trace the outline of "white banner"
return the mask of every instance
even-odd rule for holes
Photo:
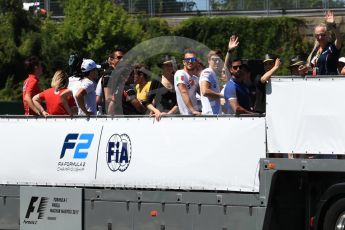
[[[120,118],[108,119],[104,118],[78,119],[0,119],[0,129],[9,131],[0,133],[1,144],[0,149],[0,182],[14,184],[19,183],[42,184],[107,186],[138,188],[192,189],[246,191],[250,192],[258,191],[258,169],[259,159],[265,157],[265,118],[203,117],[177,117],[175,118],[164,118],[159,122],[154,122],[153,118]]]
[[[32,184],[63,184],[78,183],[82,184],[86,183],[91,184],[94,180],[95,174],[98,144],[102,126],[95,120],[77,119],[79,120],[63,119],[0,119],[0,126],[2,131],[0,134],[1,145],[0,150],[1,159],[0,164],[0,182],[3,184],[9,183]]]
[[[275,153],[319,154],[345,154],[345,123],[344,117],[345,107],[343,106],[345,95],[345,78],[339,77],[333,78],[310,78],[306,79],[300,78],[272,79],[271,86],[268,90],[267,101],[267,109],[266,118],[268,127],[267,131],[268,153]]]
[[[152,119],[143,119],[120,123],[112,122],[104,126],[99,155],[97,175],[97,182],[119,186],[156,188],[155,187],[175,189],[179,188],[186,189],[226,190],[245,191],[257,191],[258,187],[254,185],[258,172],[259,157],[265,157],[265,143],[264,118],[175,118],[173,119],[166,119],[153,123]],[[116,163],[116,155],[121,156],[121,144],[116,148],[110,149],[117,143],[127,143],[127,149],[131,148],[130,161],[129,165],[122,161],[122,165]],[[113,160],[108,161],[109,155]],[[115,154],[117,149],[120,154]]]

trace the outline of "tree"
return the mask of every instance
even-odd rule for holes
[[[22,80],[25,76],[23,69],[21,65],[25,57],[20,54],[18,47],[20,47],[25,41],[24,37],[28,37],[26,34],[39,31],[40,22],[37,18],[22,9],[22,5],[21,1],[13,0],[3,0],[0,4],[0,31],[1,35],[0,40],[0,72],[1,76],[5,76],[0,78],[0,88],[4,87],[8,75],[13,77],[11,82],[16,83]]]
[[[240,40],[240,46],[233,55],[247,59],[262,59],[265,53],[275,54],[285,60],[296,54],[305,54],[310,50],[309,43],[305,39],[304,35],[300,32],[300,28],[305,26],[304,21],[300,19],[283,17],[265,18],[256,18],[256,19],[240,17],[219,17],[215,18],[203,17],[194,17],[182,22],[176,31],[176,35],[190,38],[200,42],[212,49],[219,48],[226,52],[226,48],[230,36],[234,34],[238,36]],[[283,66],[287,67],[289,61],[285,61]],[[286,74],[288,73],[287,68],[282,70]]]
[[[59,31],[60,37],[64,47],[68,48],[68,52],[76,51],[80,52],[83,56],[92,58],[96,60],[101,60],[107,56],[115,47],[120,47],[124,49],[128,49],[138,42],[141,37],[141,27],[135,18],[130,17],[125,10],[118,6],[107,0],[70,0],[68,1],[63,1],[63,5],[65,16],[65,18]]]

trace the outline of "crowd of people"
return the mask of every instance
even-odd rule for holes
[[[38,57],[31,57],[26,60],[25,65],[28,76],[24,83],[23,90],[23,99],[25,115],[39,115],[43,116],[58,115],[79,115],[88,116],[100,114],[117,114],[114,108],[120,105],[123,115],[143,115],[147,114],[153,116],[158,120],[163,116],[171,114],[192,115],[251,114],[260,114],[265,113],[266,99],[266,84],[282,65],[282,61],[277,57],[266,53],[262,63],[264,72],[257,75],[250,63],[232,55],[239,45],[239,38],[234,35],[229,40],[227,53],[224,62],[221,50],[211,50],[207,56],[207,68],[203,64],[195,51],[189,49],[184,52],[182,61],[183,67],[176,71],[175,58],[168,58],[161,63],[162,73],[161,78],[154,78],[148,68],[141,64],[134,65],[125,80],[120,82],[124,85],[118,88],[116,94],[109,81],[115,77],[114,72],[126,53],[120,49],[114,50],[108,57],[106,70],[100,73],[101,66],[90,59],[84,59],[79,63],[75,63],[78,70],[69,77],[63,70],[57,70],[53,77],[50,88],[42,92],[38,85],[39,77],[42,73],[42,67]],[[316,75],[345,75],[345,57],[340,58],[341,44],[341,35],[335,23],[333,13],[328,11],[325,18],[327,23],[318,25],[314,28],[315,45],[307,60],[303,60],[299,54],[291,58],[289,67],[291,75],[297,76]],[[331,40],[331,31],[335,35],[335,39]],[[115,95],[121,95],[120,99]],[[45,106],[41,103],[45,100]],[[220,82],[226,83],[221,86]]]

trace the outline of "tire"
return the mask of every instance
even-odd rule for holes
[[[323,230],[345,230],[345,198],[338,199],[335,203],[330,206],[326,213],[324,220],[323,226]]]

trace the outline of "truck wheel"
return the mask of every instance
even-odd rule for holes
[[[342,198],[337,201],[332,205],[330,207],[327,211],[325,217],[323,226],[323,230],[345,230],[345,198]]]

